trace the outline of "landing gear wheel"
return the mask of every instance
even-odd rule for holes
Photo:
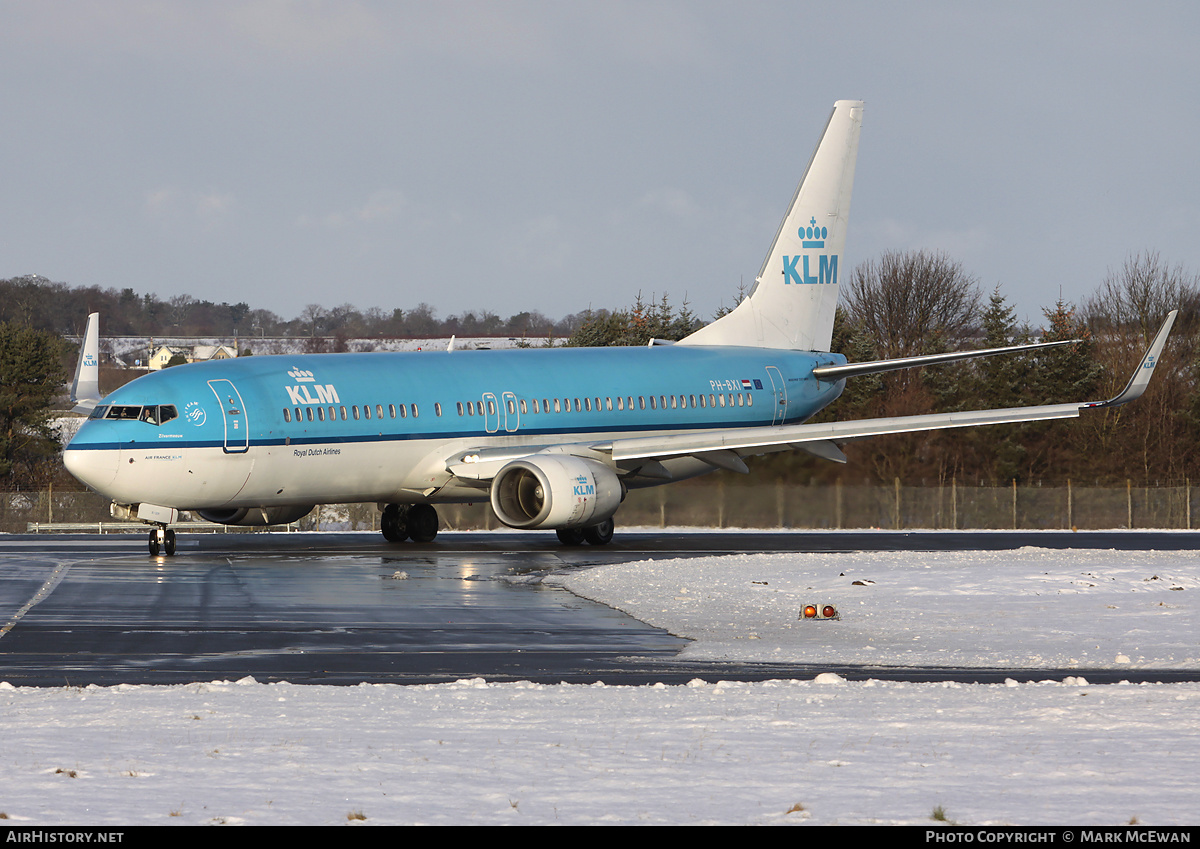
[[[609,518],[599,524],[585,528],[583,532],[584,538],[590,545],[603,545],[607,544],[613,539],[615,524],[612,518]]]
[[[402,542],[409,537],[408,510],[399,505],[389,504],[383,511],[381,519],[381,531],[387,541],[395,543]]]
[[[149,533],[148,549],[151,556],[159,556],[160,552],[166,556],[173,556],[176,551],[176,534],[171,528],[156,528]]]
[[[564,528],[556,529],[556,534],[560,542],[565,545],[572,546],[577,546],[582,545],[585,539],[585,532],[583,528]]]
[[[416,504],[411,507],[408,514],[408,532],[413,542],[424,543],[430,542],[437,536],[439,520],[436,510],[432,505],[424,504]]]

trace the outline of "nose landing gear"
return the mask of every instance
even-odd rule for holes
[[[150,531],[148,545],[148,549],[151,556],[159,556],[160,550],[166,556],[173,556],[176,552],[176,535],[174,530],[164,525],[161,525]]]

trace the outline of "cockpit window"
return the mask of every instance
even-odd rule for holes
[[[177,408],[173,405],[149,405],[143,408],[140,418],[142,421],[157,425],[161,425],[178,417]]]
[[[136,420],[140,418],[142,411],[142,407],[136,406],[113,405],[109,409],[106,418],[120,420]]]
[[[155,425],[161,425],[178,417],[176,405],[149,405],[145,406],[119,405],[111,406],[99,406],[94,409],[90,418],[97,419],[140,421]]]

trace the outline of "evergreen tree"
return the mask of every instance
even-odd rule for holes
[[[664,294],[658,302],[646,303],[639,292],[634,304],[628,309],[611,312],[604,310],[594,311],[590,309],[583,313],[580,325],[565,342],[568,347],[646,346],[653,339],[678,341],[696,330],[701,324],[689,307],[686,300],[678,311],[670,305],[668,296]]]
[[[57,437],[49,422],[50,405],[67,377],[63,364],[64,343],[52,334],[7,322],[0,324],[0,480],[10,486],[30,486],[53,474],[53,461],[59,448]]]

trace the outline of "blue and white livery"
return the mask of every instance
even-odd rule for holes
[[[830,349],[863,108],[859,101],[837,102],[750,294],[735,310],[674,345],[622,348],[259,356],[182,366],[147,375],[100,399],[96,380],[97,316],[90,318],[72,391],[78,409],[92,413],[63,453],[66,466],[82,482],[113,500],[113,514],[151,523],[150,552],[175,551],[174,523],[182,510],[227,524],[260,525],[294,521],[321,503],[374,502],[381,506],[383,534],[390,541],[431,541],[437,532],[436,503],[489,500],[499,520],[516,529],[553,529],[568,544],[609,542],[618,508],[628,489],[659,485],[721,469],[747,472],[744,457],[795,448],[844,463],[843,442],[882,434],[1078,416],[1081,409],[1127,403],[1143,392],[1175,314],[1170,316],[1127,389],[1110,401],[818,424],[803,423],[838,397],[850,376],[1038,347],[1024,346],[850,365]]]

